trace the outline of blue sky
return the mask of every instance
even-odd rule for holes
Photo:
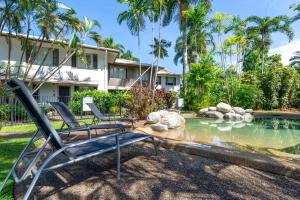
[[[112,36],[119,43],[123,44],[126,48],[131,50],[138,57],[137,38],[131,35],[125,23],[121,25],[118,24],[116,19],[119,13],[125,10],[127,6],[117,3],[117,0],[61,0],[62,2],[76,10],[79,16],[86,16],[91,19],[95,19],[100,22],[101,26],[100,34],[104,37]],[[298,0],[213,0],[213,12],[220,11],[232,15],[240,15],[243,19],[251,15],[256,15],[261,17],[268,16],[273,17],[279,15],[285,15],[292,16],[295,14],[288,8],[291,5],[300,1]],[[291,54],[297,50],[300,50],[300,22],[293,23],[293,27],[295,34],[295,38],[290,44],[285,36],[279,33],[273,34],[273,39],[274,43],[272,45],[271,53],[279,53],[283,54],[283,60],[287,65],[287,61]],[[161,37],[172,42],[172,46],[169,50],[169,57],[161,61],[161,65],[175,72],[181,72],[181,65],[176,66],[173,62],[175,41],[179,34],[178,25],[176,22],[172,22],[169,26],[163,28]],[[142,62],[151,63],[152,61],[152,57],[149,53],[150,49],[149,45],[152,39],[151,24],[148,22],[146,30],[141,33],[142,58]]]

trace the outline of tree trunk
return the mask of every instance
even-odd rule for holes
[[[150,75],[149,88],[153,88],[152,85],[152,84],[154,85],[156,84],[153,79],[153,74],[154,60],[155,56],[153,51],[152,57],[152,61]],[[154,48],[154,35],[155,37],[154,28],[154,24],[155,26],[154,21],[154,13],[152,10],[152,44]],[[152,82],[153,80],[153,84]]]
[[[188,62],[187,45],[187,34],[186,23],[186,19],[183,14],[186,9],[187,11],[188,7],[188,6],[184,0],[179,0],[180,18],[180,28],[182,33],[183,51],[183,64],[182,79],[182,83],[184,94],[185,92],[185,79],[184,75],[189,71],[188,66]]]
[[[138,44],[139,58],[139,76],[141,76],[142,72],[141,55],[140,40],[140,31],[138,31]],[[142,86],[142,78],[140,78],[140,86]]]
[[[157,61],[156,69],[155,71],[155,75],[154,84],[156,84],[157,76],[158,69],[159,65],[159,61],[161,52],[161,38],[162,22],[162,0],[160,0],[160,9],[159,24],[159,31],[158,33],[159,47]]]

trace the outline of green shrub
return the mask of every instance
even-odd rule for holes
[[[113,95],[110,93],[97,90],[86,90],[84,91],[79,91],[75,92],[69,103],[69,105],[71,109],[74,114],[79,114],[81,113],[82,105],[82,101],[84,97],[91,97],[93,98],[93,102],[101,112],[106,113],[108,113],[110,109],[114,104]]]
[[[96,90],[87,90],[83,91],[79,91],[75,92],[69,103],[69,106],[73,113],[77,115],[81,114],[82,105],[82,101],[84,97],[91,97],[93,98],[93,102],[100,111],[104,113],[108,113],[112,112],[114,113],[118,113],[120,112],[120,108],[124,106],[124,103],[127,98],[129,98],[128,95],[121,91],[118,91],[110,93],[102,91]]]
[[[256,104],[257,91],[255,86],[247,84],[241,84],[239,88],[237,90],[234,97],[233,98],[233,105],[245,108],[255,108]]]

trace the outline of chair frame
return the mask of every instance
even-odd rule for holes
[[[120,148],[149,138],[152,139],[156,155],[157,155],[157,147],[153,136],[144,134],[138,138],[126,140],[124,143],[120,144],[120,136],[129,132],[118,132],[98,137],[76,142],[65,144],[60,140],[60,135],[67,132],[63,132],[57,133],[51,125],[44,114],[42,115],[39,108],[35,111],[37,104],[26,105],[26,100],[21,100],[17,94],[17,96],[24,107],[29,113],[33,121],[39,128],[33,135],[19,156],[4,180],[0,187],[0,192],[2,191],[11,176],[17,184],[25,180],[31,175],[32,179],[23,199],[28,200],[40,176],[43,172],[50,171],[93,157],[109,152],[116,151],[116,157],[117,179],[120,179],[120,165],[121,155]],[[115,138],[115,143],[108,147],[98,149],[98,150],[77,156],[68,151],[68,149],[91,143],[97,141],[109,139],[110,138]],[[34,152],[27,152],[32,144],[39,139],[44,139],[44,143],[39,148],[31,162],[27,162],[24,173],[18,176],[16,170],[19,162],[23,160],[26,163],[25,157],[32,154]],[[68,159],[67,161],[56,163],[58,164],[49,165],[51,161],[61,155]],[[14,91],[22,88],[20,86],[13,87],[9,85],[6,86],[9,90]],[[14,84],[20,84],[21,81],[16,78],[12,78]],[[26,92],[22,91],[25,96],[30,94],[27,88]],[[32,94],[27,101],[34,101]],[[50,146],[52,151],[48,152],[46,146]],[[48,156],[43,160],[42,156],[44,153]],[[40,160],[42,160],[41,166],[37,166]],[[50,126],[50,131],[46,133],[45,132]],[[30,112],[30,106],[33,106],[32,110]],[[37,115],[36,119],[33,114]],[[22,85],[23,88],[26,85]],[[43,122],[39,122],[40,119]]]

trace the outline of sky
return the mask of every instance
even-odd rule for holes
[[[124,45],[126,49],[128,49],[132,51],[134,55],[138,57],[139,53],[138,54],[137,38],[131,35],[125,23],[120,26],[116,20],[119,13],[127,9],[126,5],[120,4],[115,0],[61,0],[61,2],[73,8],[77,11],[79,17],[87,16],[90,19],[94,19],[99,21],[101,25],[99,32],[103,37],[107,37],[112,36],[116,42]],[[230,15],[239,15],[243,20],[249,16],[254,15],[261,17],[283,15],[293,16],[296,14],[291,10],[289,9],[290,5],[300,2],[299,0],[213,0],[213,12],[220,11]],[[300,50],[300,22],[296,22],[292,26],[295,33],[295,38],[290,43],[285,35],[278,33],[273,34],[272,37],[273,43],[271,47],[270,54],[280,53],[282,56],[284,64],[288,64],[289,59],[295,51]],[[174,47],[176,39],[180,34],[178,24],[177,22],[173,21],[170,25],[162,29],[162,38],[172,42],[172,46],[169,50],[169,57],[160,61],[160,65],[165,67],[176,73],[181,73],[182,69],[181,65],[176,66],[173,61],[175,53],[174,51]],[[152,63],[152,57],[149,53],[151,50],[149,46],[152,41],[151,23],[147,21],[146,29],[141,34],[141,59],[143,63]],[[158,37],[158,26],[156,26],[156,37]]]

